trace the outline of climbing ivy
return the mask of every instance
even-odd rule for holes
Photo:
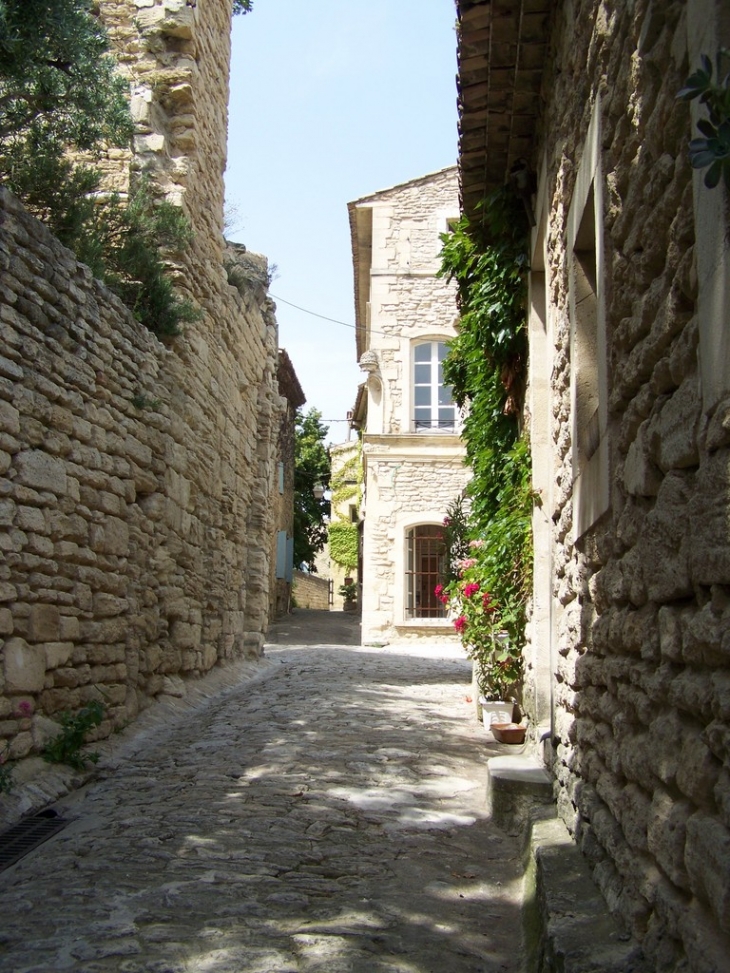
[[[472,552],[482,588],[497,606],[499,628],[509,633],[512,645],[524,645],[525,615],[531,584],[532,547],[531,516],[533,503],[529,445],[519,429],[527,354],[527,339],[525,305],[528,266],[527,243],[528,228],[522,203],[505,187],[488,196],[483,203],[483,224],[475,228],[464,216],[451,233],[443,235],[441,275],[456,281],[461,317],[458,336],[449,343],[449,353],[444,364],[444,378],[451,386],[458,406],[468,407],[463,434],[473,477],[468,488],[470,497],[469,535],[479,543]]]
[[[357,526],[342,519],[329,524],[329,550],[331,560],[348,570],[354,570],[358,563],[358,533]]]
[[[346,515],[337,512],[329,527],[329,551],[331,560],[348,570],[354,570],[358,564],[359,542],[357,525],[351,522]],[[358,441],[356,452],[331,476],[331,504],[333,513],[340,504],[355,498],[358,506],[360,505],[362,485],[362,468],[361,445]]]

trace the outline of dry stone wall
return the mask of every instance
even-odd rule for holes
[[[557,19],[555,58],[548,76],[543,144],[547,162],[547,287],[554,347],[552,382],[553,505],[553,594],[556,603],[555,766],[559,810],[594,867],[594,873],[607,898],[640,937],[659,970],[715,971],[726,968],[730,951],[730,733],[728,502],[730,498],[730,402],[726,399],[704,412],[698,369],[698,324],[692,177],[688,163],[689,113],[675,96],[688,72],[686,4],[678,2],[601,3],[586,0],[562,6]],[[570,257],[566,250],[567,220],[592,111],[600,95],[604,268],[609,385],[610,509],[581,539],[576,541],[572,506],[574,477],[571,436]]]
[[[136,322],[130,312],[5,191],[0,191],[1,294],[0,423],[0,543],[4,552],[0,572],[0,634],[4,640],[0,676],[0,736],[9,742],[11,759],[25,756],[43,743],[40,717],[74,709],[93,698],[103,701],[108,716],[100,734],[129,721],[160,692],[179,691],[178,677],[203,674],[218,662],[259,650],[265,632],[271,531],[267,499],[273,483],[275,447],[268,434],[280,403],[270,367],[276,360],[276,324],[266,297],[254,310],[234,290],[227,325],[251,360],[221,363],[208,353],[191,367],[189,349],[196,336],[188,333],[168,349]],[[179,344],[188,348],[183,359],[176,352]]]
[[[112,152],[103,164],[110,183],[125,191],[131,173],[147,172],[157,193],[182,206],[194,230],[194,243],[173,268],[179,285],[199,310],[199,319],[166,347],[137,323],[131,313],[6,192],[0,190],[0,541],[4,555],[0,564],[0,750],[16,760],[40,749],[60,712],[99,698],[107,712],[100,736],[129,721],[159,693],[184,691],[182,677],[202,674],[220,661],[260,652],[268,620],[277,452],[283,402],[277,387],[277,331],[264,260],[233,256],[261,273],[236,274],[236,288],[227,282],[222,231],[231,6],[228,0],[103,0],[99,7],[130,85],[137,131],[132,153]]]
[[[307,610],[329,610],[329,597],[330,583],[328,579],[319,577],[300,571],[295,571],[293,578],[293,592],[296,608]]]

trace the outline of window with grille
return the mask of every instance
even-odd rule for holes
[[[443,383],[443,362],[447,354],[446,342],[429,341],[416,344],[413,349],[413,427],[416,432],[437,431],[456,432],[456,407],[452,397],[451,387]]]
[[[445,609],[434,593],[435,587],[441,582],[445,565],[446,550],[442,525],[422,525],[413,528],[407,532],[406,571],[406,593],[405,606],[406,618],[436,618],[445,617]]]

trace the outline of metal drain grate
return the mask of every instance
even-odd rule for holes
[[[64,828],[67,823],[58,813],[52,810],[45,810],[34,816],[24,819],[0,834],[0,872],[14,864],[53,835]]]

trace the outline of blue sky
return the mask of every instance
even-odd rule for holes
[[[288,350],[307,398],[305,409],[317,408],[330,426],[329,440],[340,443],[348,436],[345,415],[354,402],[361,375],[356,363],[354,329],[323,321],[284,302],[354,325],[353,278],[347,202],[456,163],[457,146],[455,0],[256,0],[252,14],[234,18],[227,179],[228,237],[267,257],[279,270],[270,290],[276,297],[281,346]]]

